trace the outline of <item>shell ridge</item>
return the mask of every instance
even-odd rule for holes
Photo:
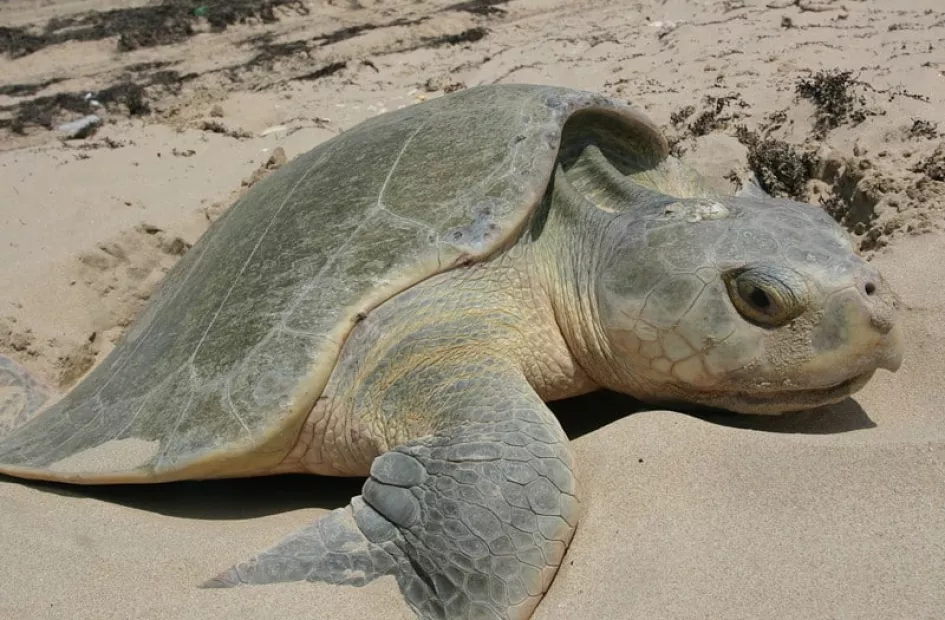
[[[312,165],[296,182],[283,199],[281,204],[275,211],[247,257],[223,298],[219,304],[190,357],[189,361],[192,365],[197,354],[208,336],[220,313],[225,306],[237,284],[260,247],[267,234],[290,199],[295,193],[300,184],[315,170],[321,162],[320,160]]]
[[[173,446],[177,437],[180,426],[192,404],[197,390],[197,382],[196,371],[191,359],[189,371],[190,369],[191,388],[186,402],[177,416],[173,429],[163,443],[160,453],[155,457],[153,469],[158,472],[171,446]]]
[[[333,266],[337,258],[350,244],[353,239],[367,226],[373,223],[370,217],[364,217],[362,221],[342,244],[338,246],[333,254],[310,280],[296,295],[292,302],[281,314],[279,325],[284,327],[291,316],[327,270]],[[405,141],[393,163],[389,172],[379,192],[377,200],[373,210],[386,210],[383,205],[383,196],[402,157],[412,141],[429,122],[425,119]]]
[[[252,441],[252,433],[248,426],[238,412],[238,410],[232,400],[232,375],[223,382],[223,392],[225,405],[225,409],[238,421],[240,425],[246,432],[248,438]]]

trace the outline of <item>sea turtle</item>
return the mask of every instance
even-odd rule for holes
[[[216,586],[309,580],[358,585],[393,574],[409,606],[422,618],[528,618],[553,579],[579,519],[580,504],[567,437],[545,402],[608,387],[658,405],[691,404],[748,413],[777,413],[837,402],[861,388],[879,367],[896,371],[902,355],[895,296],[875,269],[856,255],[848,236],[823,210],[752,191],[736,197],[717,194],[669,154],[663,135],[643,113],[597,94],[547,86],[499,85],[477,87],[377,116],[303,154],[256,185],[215,223],[174,269],[116,349],[70,393],[42,409],[40,387],[5,359],[6,419],[16,426],[0,443],[0,473],[74,483],[128,483],[302,472],[367,477],[361,495],[280,543],[202,584]]]

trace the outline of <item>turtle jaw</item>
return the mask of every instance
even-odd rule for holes
[[[724,402],[718,406],[736,413],[762,415],[775,415],[806,410],[838,403],[848,398],[863,388],[873,377],[875,370],[869,370],[831,386],[826,387],[786,389],[763,392],[753,391],[736,392],[723,396]]]
[[[902,328],[897,324],[876,340],[870,340],[856,352],[848,351],[844,357],[833,361],[839,367],[848,367],[848,373],[825,382],[822,378],[836,373],[819,359],[790,381],[766,383],[751,381],[749,385],[740,389],[735,387],[729,391],[715,391],[709,390],[693,391],[692,386],[687,386],[686,400],[745,414],[773,415],[805,410],[838,403],[852,396],[866,386],[879,368],[895,373],[902,365],[904,346]]]
[[[690,387],[679,391],[679,396],[653,399],[644,399],[656,405],[684,411],[691,410],[716,410],[749,415],[775,416],[788,413],[813,409],[842,402],[863,388],[873,377],[875,370],[869,370],[827,387],[806,388],[800,387],[764,390],[752,389],[725,391],[694,391]]]

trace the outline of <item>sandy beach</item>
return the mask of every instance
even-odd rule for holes
[[[173,2],[9,0],[0,4],[0,350],[55,391],[66,392],[110,352],[170,268],[241,193],[283,162],[377,114],[477,85],[495,83],[555,84],[596,91],[640,107],[665,130],[673,152],[723,188],[751,169],[771,192],[822,205],[843,224],[901,298],[907,357],[898,373],[880,372],[862,392],[838,405],[782,417],[706,416],[647,410],[615,394],[595,394],[553,405],[573,440],[585,511],[574,541],[535,619],[936,619],[945,615],[945,123],[945,8],[939,0],[678,0],[270,1],[206,2],[180,13]],[[278,478],[81,488],[0,478],[0,619],[89,619],[412,618],[392,577],[361,588],[306,584],[201,591],[195,585],[281,539],[360,492],[361,481],[287,475]],[[83,137],[57,127],[96,114],[102,124]]]

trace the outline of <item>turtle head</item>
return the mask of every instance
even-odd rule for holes
[[[878,368],[896,371],[902,358],[902,333],[897,318],[898,299],[876,269],[857,255],[845,231],[820,208],[770,197],[676,198],[654,194],[639,208],[617,214],[609,224],[600,249],[595,296],[602,343],[600,348],[607,386],[654,402],[695,404],[746,413],[776,413],[809,408],[840,401],[864,386]]]

